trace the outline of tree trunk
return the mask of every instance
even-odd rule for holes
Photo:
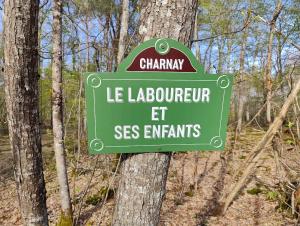
[[[245,98],[244,89],[245,91],[244,79],[244,71],[245,55],[245,51],[247,40],[248,33],[246,28],[243,34],[242,43],[239,61],[239,73],[238,92],[238,111],[237,118],[238,116],[237,123],[235,134],[235,141],[238,139],[242,129],[242,125],[244,109]]]
[[[143,225],[159,225],[160,210],[165,193],[165,189],[169,165],[171,156],[170,153],[147,153],[145,154],[138,154],[124,155],[121,167],[121,175],[116,200],[116,205],[113,220],[113,225],[132,225],[136,226]],[[171,0],[169,1],[144,1],[142,6],[139,32],[144,41],[154,37],[173,38],[187,45],[193,36],[194,20],[197,7],[197,0]]]
[[[61,208],[62,215],[60,221],[66,223],[66,220],[72,226],[72,211],[71,204],[68,181],[65,155],[64,142],[63,108],[62,81],[62,0],[55,0],[53,10],[53,53],[52,76],[52,95],[53,126],[54,148],[55,153],[57,174],[59,187],[60,190]]]
[[[249,122],[250,120],[250,115],[249,106],[249,102],[246,107],[246,113],[245,111],[246,117],[246,122]],[[248,91],[249,93],[249,90]]]
[[[266,102],[266,119],[268,124],[272,123],[271,112],[271,107],[272,87],[272,80],[271,76],[272,62],[272,49],[274,33],[276,31],[276,27],[275,24],[278,17],[281,11],[282,7],[281,0],[277,1],[277,5],[270,24],[270,31],[268,43],[268,47],[267,58],[265,74],[265,86],[266,92],[265,96]]]
[[[106,70],[107,72],[111,72],[112,68],[111,69],[110,54],[111,54],[110,52],[109,39],[110,35],[109,33],[110,29],[110,25],[111,15],[109,12],[106,16],[105,20],[104,35],[104,46],[106,54]]]
[[[100,46],[98,46],[95,42],[94,44],[94,55],[93,59],[94,57],[94,62],[93,62],[96,66],[96,71],[99,72],[100,70],[100,64],[99,60],[100,56]]]
[[[200,46],[200,42],[195,42],[195,54],[196,58],[200,64],[201,61],[201,57]],[[198,12],[196,12],[194,27],[194,40],[198,40],[199,39],[198,34]]]
[[[280,35],[277,34],[277,57],[278,75],[278,81],[281,85],[280,86],[282,94],[283,96],[284,94],[284,83],[282,82],[284,78],[283,71],[282,56],[282,52],[283,46],[285,42]],[[279,22],[279,29],[280,33],[282,31],[281,26],[280,20]]]
[[[225,41],[222,39],[217,41],[218,51],[218,61],[217,72],[215,73],[222,73],[223,69],[224,51]]]
[[[122,24],[121,23],[122,9],[123,8],[119,7],[117,12],[116,12],[114,17],[115,17],[116,22],[114,23],[116,24],[114,29],[113,23],[112,25],[111,25],[113,29],[112,28],[113,39],[112,44],[113,60],[113,66],[114,66],[113,70],[116,71],[118,66],[118,57],[119,45],[119,41],[121,29]],[[128,29],[127,27],[125,35],[126,36]],[[123,42],[126,43],[126,42],[127,41]],[[126,40],[125,38],[124,40]]]
[[[206,72],[211,73],[212,69],[211,70],[212,66],[212,59],[213,45],[213,41],[211,43],[211,47],[209,49],[208,59],[208,63],[207,67]],[[214,39],[210,39],[212,40]]]
[[[39,123],[38,78],[38,23],[39,1],[31,0],[5,0],[4,24],[5,30],[4,34],[5,44],[4,50],[5,60],[5,85],[6,101],[8,122],[11,146],[14,162],[14,170],[20,209],[24,225],[48,225],[48,220],[46,204],[46,194],[43,170],[43,165],[41,145],[41,136]]]
[[[227,73],[230,73],[232,70],[232,60],[230,56],[231,56],[232,52],[233,42],[231,37],[229,37],[229,40],[228,38],[226,45],[227,43],[227,54],[228,58],[227,60],[227,64],[226,69],[227,67]]]
[[[119,39],[118,53],[117,58],[117,64],[119,64],[123,58],[124,57],[125,49],[126,39],[128,28],[129,7],[129,0],[123,0],[122,7],[122,8],[121,27]]]
[[[89,25],[89,19],[87,15],[85,19],[86,36],[86,55],[85,70],[88,71],[89,71],[90,57],[90,45],[89,41],[90,43],[89,36],[90,38]]]
[[[76,66],[77,63],[76,60],[76,49],[75,42],[72,41],[71,53],[72,55],[72,69],[74,73],[77,69]]]

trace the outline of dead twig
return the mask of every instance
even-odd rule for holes
[[[221,36],[227,36],[233,34],[235,34],[241,32],[248,27],[251,21],[250,19],[251,15],[251,10],[248,10],[247,13],[247,15],[242,27],[234,31],[228,32],[223,33],[212,36],[205,38],[195,40],[191,40],[191,44],[195,42],[199,42],[204,41],[211,39],[214,39]]]

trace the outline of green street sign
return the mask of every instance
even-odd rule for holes
[[[198,63],[191,50],[175,40],[167,39],[152,39],[135,48],[131,53],[120,65],[116,73],[86,73],[85,78],[86,102],[89,152],[93,154],[120,153],[158,152],[205,150],[223,150],[226,139],[226,132],[233,78],[229,75],[206,74],[202,66]]]

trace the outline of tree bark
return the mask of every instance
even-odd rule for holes
[[[4,34],[5,44],[4,50],[5,60],[5,88],[8,124],[9,128],[10,139],[14,162],[14,171],[17,188],[18,198],[22,219],[24,225],[48,225],[48,220],[46,204],[46,192],[43,171],[43,167],[40,126],[39,125],[39,105],[38,72],[38,23],[39,1],[33,0],[5,0],[4,24],[5,30]]]
[[[116,200],[116,205],[113,218],[113,225],[132,225],[136,226],[143,225],[159,225],[160,210],[165,193],[165,189],[169,165],[171,156],[170,153],[147,153],[145,154],[138,154],[124,155],[121,167],[121,175]],[[143,41],[154,37],[167,38],[172,38],[188,45],[193,36],[194,21],[197,7],[197,0],[170,0],[168,1],[144,1],[142,6],[139,32]]]
[[[62,81],[62,0],[54,0],[53,13],[53,53],[52,76],[52,91],[53,131],[54,147],[56,163],[57,175],[60,192],[61,205],[61,209],[62,215],[60,221],[65,223],[67,222],[72,226],[72,209],[68,181],[66,162],[64,143],[64,136],[63,113],[63,104]]]
[[[129,5],[129,0],[123,0],[122,7],[121,25],[121,27],[119,39],[118,53],[117,58],[117,64],[121,64],[120,63],[124,56],[125,50],[126,38],[128,29]]]

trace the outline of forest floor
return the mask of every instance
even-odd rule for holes
[[[167,191],[161,214],[161,226],[176,225],[180,226],[205,225],[228,225],[232,226],[249,225],[296,225],[296,219],[292,217],[289,198],[284,199],[278,189],[278,174],[273,156],[274,152],[268,147],[258,166],[254,175],[250,179],[237,198],[223,216],[218,215],[218,200],[224,192],[228,192],[229,187],[233,183],[232,176],[243,163],[247,155],[265,132],[253,129],[248,129],[242,133],[239,141],[230,155],[230,160],[224,161],[224,152],[190,152],[173,154],[167,182]],[[117,161],[115,155],[100,155],[96,156],[80,155],[78,162],[72,151],[68,151],[68,169],[71,195],[73,199],[75,216],[78,216],[80,211],[80,217],[77,221],[78,225],[110,225],[112,217],[114,202],[113,191],[117,188],[118,176],[116,172]],[[16,192],[16,187],[13,179],[12,160],[8,138],[1,136],[0,144],[0,225],[21,225]],[[60,212],[59,205],[59,195],[52,149],[52,135],[43,134],[43,150],[49,219],[51,225],[55,225]],[[298,178],[300,170],[300,153],[288,137],[283,139],[284,146],[280,160]],[[231,148],[228,143],[226,153]],[[197,180],[197,190],[193,185]]]

